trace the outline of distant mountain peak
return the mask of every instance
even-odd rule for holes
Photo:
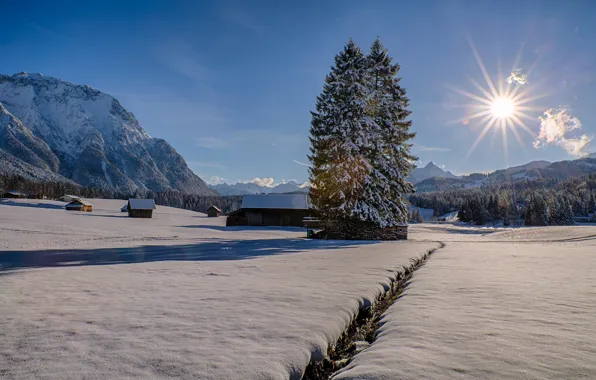
[[[83,186],[115,189],[131,193],[138,189],[160,191],[171,189],[203,195],[216,195],[200,178],[191,171],[182,157],[164,140],[151,137],[141,126],[132,113],[125,109],[117,99],[87,85],[78,85],[53,77],[22,72],[11,76],[0,74],[0,113],[4,114],[0,121],[0,150],[14,159],[7,163],[3,162],[2,172],[20,174],[27,168],[27,173],[49,172],[44,178],[58,175],[69,179]],[[30,174],[31,180],[41,176]]]
[[[459,178],[453,174],[449,171],[445,171],[438,166],[431,160],[425,167],[421,168],[415,168],[412,172],[409,178],[410,182],[415,183],[420,182],[427,179],[436,177],[441,178]]]
[[[300,183],[293,181],[287,181],[270,186],[260,185],[253,182],[239,182],[232,184],[225,183],[209,186],[216,191],[220,194],[225,196],[230,195],[263,194],[287,193],[304,192],[308,192],[310,188],[310,184],[308,182]]]

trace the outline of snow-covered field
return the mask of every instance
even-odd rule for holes
[[[405,294],[385,313],[377,341],[355,357],[334,379],[596,379],[596,228],[588,226],[530,228],[478,228],[449,225],[411,225],[408,242],[343,242],[306,240],[302,229],[226,227],[224,218],[210,218],[198,213],[158,206],[153,219],[132,219],[119,211],[124,201],[93,200],[93,213],[66,212],[61,202],[18,200],[0,202],[0,379],[176,379],[299,379],[311,358],[321,358],[361,307],[372,300],[388,285],[391,272],[445,242],[415,275]]]
[[[446,247],[438,252],[416,273],[404,296],[386,311],[377,340],[366,350],[358,354],[346,368],[335,376],[334,380],[430,379],[596,379],[596,227],[556,227],[509,229],[482,229],[439,226],[417,226],[417,237],[446,240]]]
[[[158,206],[153,219],[131,219],[119,211],[124,201],[93,200],[93,213],[65,212],[60,202],[19,200],[0,202],[0,379],[158,379],[179,378],[210,379],[299,379],[312,356],[321,358],[328,345],[336,340],[362,305],[375,298],[389,282],[392,272],[427,250],[438,246],[437,242],[342,242],[306,240],[301,229],[223,227],[225,220],[208,218],[200,214]]]

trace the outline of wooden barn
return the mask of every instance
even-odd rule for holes
[[[215,206],[211,206],[207,211],[208,218],[209,217],[219,217],[221,214],[221,210]]]
[[[293,226],[302,227],[304,218],[310,216],[308,200],[308,195],[304,193],[298,193],[296,194],[278,194],[256,195],[244,195],[241,208],[229,214],[226,223],[227,226],[241,225],[256,226]]]
[[[152,218],[152,214],[154,209],[156,208],[154,199],[129,199],[128,204],[128,216],[135,218]]]
[[[65,208],[68,211],[80,211],[91,212],[92,210],[92,204],[89,202],[83,199],[77,198],[79,199],[75,199],[71,202],[66,205]]]
[[[27,196],[27,195],[21,192],[11,190],[9,191],[8,191],[2,195],[2,198],[13,198],[11,199],[18,198],[26,198]]]

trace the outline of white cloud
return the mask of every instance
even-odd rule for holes
[[[415,148],[422,152],[448,152],[452,150],[450,148],[426,146],[422,145],[415,145]]]
[[[507,83],[511,84],[524,85],[528,83],[527,74],[523,73],[523,69],[519,68],[521,69],[514,69],[510,74],[507,79]]]
[[[208,148],[213,149],[221,149],[226,147],[228,143],[224,140],[220,138],[212,137],[203,137],[201,138],[197,138],[196,141],[196,145],[200,147]]]
[[[251,180],[239,181],[237,182],[246,183],[253,183],[260,186],[268,187],[272,187],[276,185],[277,184],[274,178],[269,177],[265,177],[261,178],[257,177]]]
[[[576,117],[572,115],[567,107],[558,107],[560,108],[546,110],[540,118],[541,125],[539,134],[533,144],[536,149],[549,145],[556,145],[561,147],[567,151],[567,153],[573,156],[580,156],[584,154],[583,150],[591,141],[592,137],[585,134],[578,135],[582,125],[581,121]]]
[[[213,176],[208,179],[204,181],[211,185],[217,185],[221,184],[226,183],[226,179],[222,177],[217,176]]]

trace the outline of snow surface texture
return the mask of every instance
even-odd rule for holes
[[[91,200],[95,207],[91,213],[63,211],[61,202],[17,200],[0,202],[0,290],[0,377],[10,379],[159,379],[182,378],[205,379],[299,379],[312,356],[322,358],[329,344],[336,341],[360,307],[376,297],[388,284],[392,271],[439,244],[433,242],[340,242],[297,239],[306,235],[302,229],[224,227],[225,218],[208,218],[201,214],[158,206],[152,219],[130,219],[120,212],[122,200]]]
[[[416,273],[404,296],[389,308],[384,316],[377,340],[367,349],[357,355],[351,363],[332,379],[337,380],[436,379],[596,379],[596,227],[545,227],[506,230],[464,235],[464,228],[445,230],[461,239],[466,236],[475,243],[447,242],[447,247],[439,251]],[[424,228],[427,237],[442,237],[439,228]]]
[[[113,97],[88,86],[76,85],[59,79],[36,74],[21,73],[12,76],[0,75],[0,155],[8,157],[0,162],[0,173],[19,174],[32,179],[61,179],[65,177],[83,186],[98,187],[133,192],[138,189],[161,191],[172,189],[204,195],[216,195],[200,178],[191,171],[182,157],[164,140],[149,136],[132,114],[128,111]]]

